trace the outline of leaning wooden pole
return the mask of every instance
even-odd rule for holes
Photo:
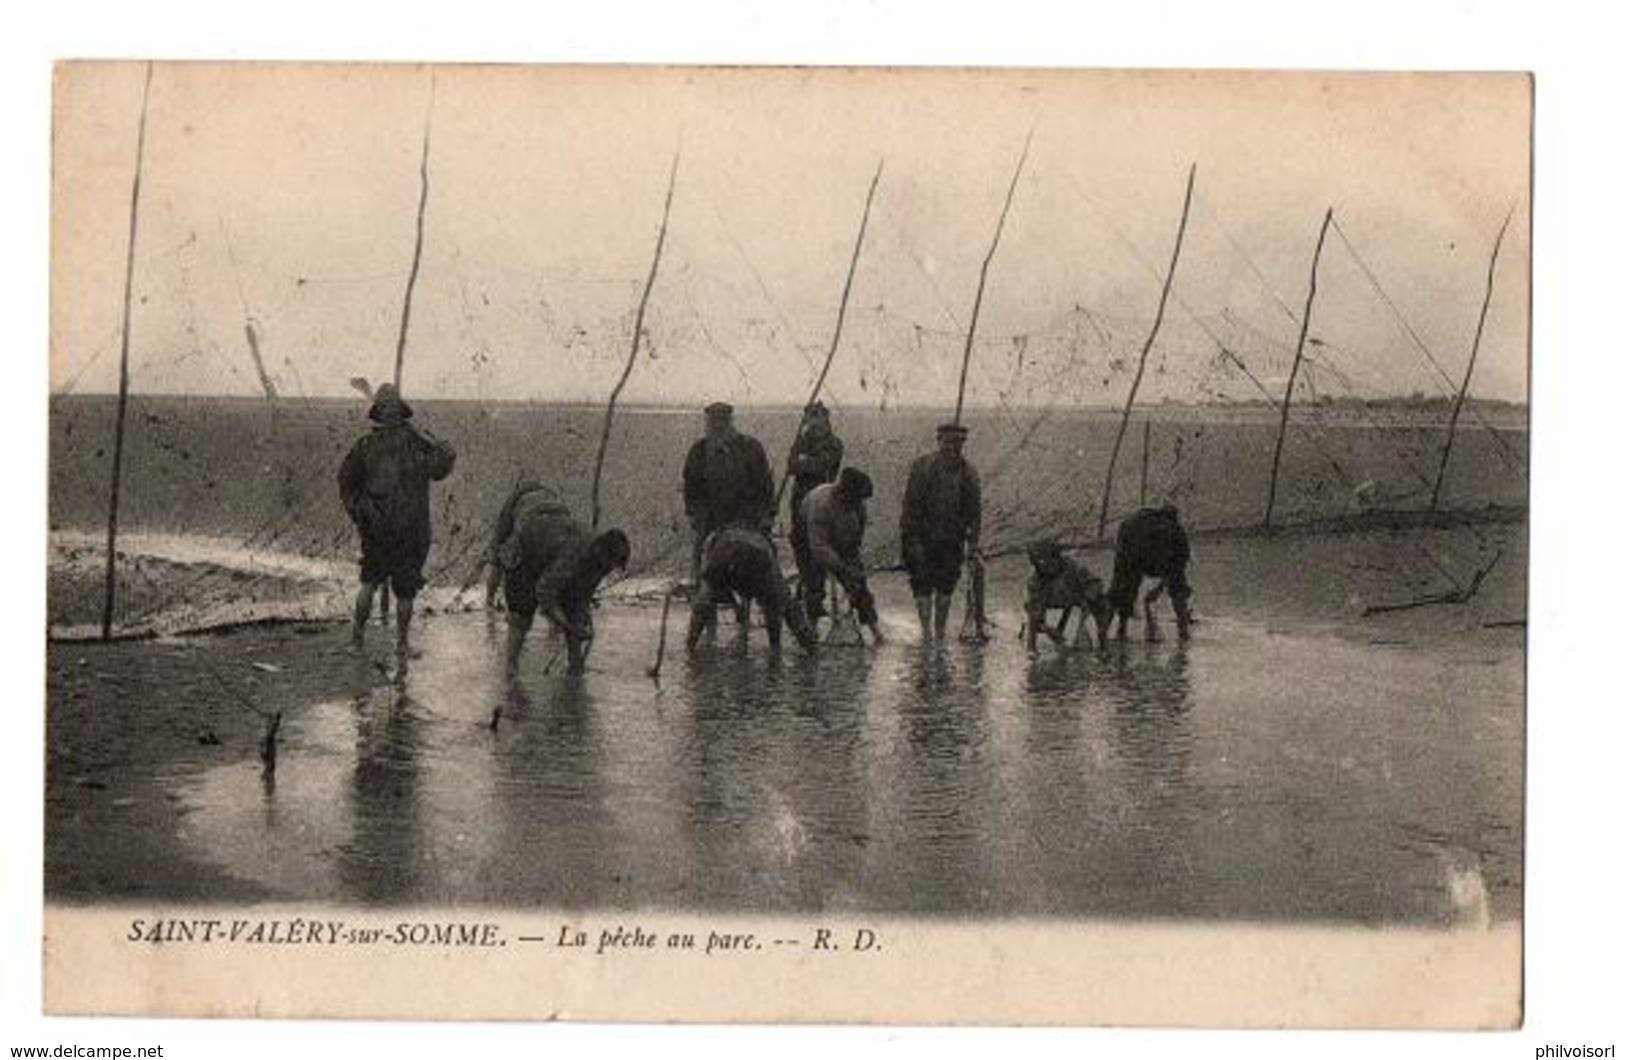
[[[617,402],[633,370],[640,347],[646,309],[657,274],[666,235],[678,167],[679,155],[674,154],[670,172],[661,221],[651,266],[638,305],[634,322],[631,351],[620,376],[607,402],[591,485],[591,524],[594,531],[599,527],[601,516],[600,491],[602,472]]]
[[[805,409],[810,407],[817,399],[830,371],[842,334],[849,298],[864,240],[873,200],[884,165],[884,159],[878,165],[868,190],[858,231],[841,295],[831,343],[825,359],[804,407],[804,414],[797,431],[797,441],[805,424]],[[787,471],[780,481],[775,500],[774,513],[781,509],[785,489],[791,477],[787,464]],[[794,458],[794,444],[792,444],[790,460]]]
[[[148,104],[153,66],[148,62],[144,79],[135,166],[131,192],[126,264],[126,279],[123,301],[119,378],[106,542],[106,556],[101,636],[104,641],[111,640],[116,590],[116,550],[124,442],[129,388],[129,356],[133,273]]]
[[[1454,400],[1438,471],[1433,488],[1429,506],[1430,511],[1436,510],[1440,499],[1459,418],[1465,402],[1477,357],[1493,290],[1494,275],[1499,252],[1506,231],[1512,217],[1510,209],[1498,233],[1493,246],[1487,273],[1486,289],[1476,327],[1469,360],[1461,383]]]
[[[1189,169],[1180,220],[1168,270],[1165,276],[1154,320],[1141,351],[1137,368],[1119,423],[1109,461],[1100,507],[1097,537],[1104,539],[1111,503],[1116,466],[1131,416],[1136,396],[1144,375],[1149,355],[1164,317],[1187,225],[1192,197],[1196,167],[1194,162]]]
[[[1151,422],[1148,418],[1142,421],[1142,435],[1139,501],[1142,508],[1146,506],[1148,497],[1149,461],[1151,426]]]
[[[401,388],[406,344],[414,289],[419,274],[424,234],[424,224],[429,188],[428,166],[434,94],[434,83],[431,78],[428,108],[426,112],[420,162],[420,194],[417,209],[414,250],[410,269],[406,283],[396,347],[393,380],[398,393]]]
[[[1264,528],[1271,529],[1278,482],[1278,477],[1294,387],[1300,368],[1317,286],[1318,264],[1333,214],[1329,207],[1321,225],[1311,266],[1308,291],[1297,340],[1294,359],[1289,374],[1286,390],[1281,403],[1278,432],[1273,454],[1266,507],[1263,522]]]
[[[968,328],[959,376],[953,424],[960,424],[967,381],[970,359],[990,265],[999,244],[1015,190],[1028,155],[1033,134],[1030,130],[1011,179],[990,246],[983,260]]]

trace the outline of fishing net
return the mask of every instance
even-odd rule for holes
[[[234,219],[218,214],[138,257],[121,521],[115,566],[115,629],[127,633],[192,629],[264,618],[342,617],[353,589],[359,545],[336,495],[335,472],[349,446],[367,429],[363,389],[388,380],[410,267],[410,241],[398,232],[399,267],[348,272],[257,256],[233,234]],[[1108,526],[1140,506],[1175,503],[1193,532],[1244,532],[1261,522],[1286,386],[1296,352],[1306,277],[1272,276],[1198,189],[1162,326],[1146,355],[1145,376],[1124,429],[1123,410],[1149,329],[1168,251],[1124,230],[1086,188],[1071,188],[1093,217],[1087,254],[1145,284],[1124,304],[1071,303],[1029,320],[990,310],[970,347],[964,417],[984,493],[982,548],[989,559],[1015,554],[1037,538],[1094,546],[1103,502]],[[851,464],[875,480],[865,555],[879,578],[896,569],[902,483],[949,410],[923,396],[950,394],[964,356],[971,295],[916,246],[898,204],[881,187],[857,265],[838,347],[829,352],[836,298],[789,297],[752,254],[764,236],[729,226],[727,186],[701,178],[682,185],[623,403],[610,426],[598,501],[606,524],[625,527],[633,542],[633,563],[605,593],[654,601],[687,572],[690,541],[680,493],[681,459],[701,430],[698,400],[670,407],[661,394],[705,392],[736,404],[740,429],[761,439],[780,472],[827,356],[832,370],[820,390]],[[432,609],[475,607],[493,518],[516,481],[537,477],[585,520],[609,391],[626,367],[647,260],[591,268],[489,260],[431,224],[414,293],[403,386],[420,423],[458,448],[457,471],[432,491],[435,541],[424,602]],[[1340,220],[1332,222],[1284,439],[1274,523],[1323,527],[1430,508],[1451,403],[1460,384]],[[58,354],[51,406],[50,625],[56,636],[89,636],[100,613],[114,400],[84,387],[105,384],[121,338],[116,329]],[[1523,410],[1467,400],[1440,505],[1447,513],[1526,504]],[[1459,588],[1482,557],[1439,557],[1421,540],[1405,544],[1405,561]],[[1409,374],[1368,368],[1371,320],[1386,321],[1387,342],[1408,352]],[[1195,304],[1184,292],[1221,276],[1228,287],[1223,304]],[[230,393],[181,397],[203,368]],[[993,260],[985,298],[998,307],[1003,259]],[[1117,432],[1124,431],[1110,498],[1103,489]],[[422,360],[425,343],[458,352]],[[843,248],[831,248],[831,275],[838,279]]]

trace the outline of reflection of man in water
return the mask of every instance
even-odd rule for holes
[[[810,623],[822,614],[826,575],[833,576],[846,592],[859,621],[869,628],[876,644],[883,643],[874,598],[868,586],[861,553],[867,518],[865,502],[872,494],[872,481],[863,471],[849,467],[842,470],[836,483],[817,486],[806,496],[801,513],[808,541],[808,560],[802,571],[802,589]]]
[[[423,805],[420,756],[424,733],[409,701],[382,700],[375,693],[354,703],[357,728],[354,766],[347,792],[352,834],[348,842],[337,844],[337,869],[346,888],[345,897],[371,903],[400,902],[412,898],[431,882],[423,878],[425,809]]]
[[[1159,584],[1145,596],[1147,638],[1155,638],[1158,632],[1151,607],[1165,589],[1173,602],[1180,638],[1187,637],[1192,620],[1189,603],[1192,591],[1187,578],[1190,550],[1187,533],[1181,524],[1177,507],[1169,506],[1142,509],[1125,519],[1118,529],[1113,575],[1109,598],[1118,620],[1117,633],[1120,638],[1126,636],[1128,619],[1133,616],[1143,578],[1160,579]]]
[[[954,422],[937,428],[938,452],[918,457],[910,467],[901,516],[901,541],[904,560],[925,640],[944,638],[954,590],[967,555],[977,555],[981,522],[981,493],[978,472],[962,455],[968,430]]]
[[[360,649],[376,591],[387,582],[398,598],[396,621],[398,658],[406,657],[415,596],[424,583],[422,572],[431,544],[429,483],[447,478],[455,463],[455,451],[447,444],[415,430],[410,422],[414,412],[391,384],[379,386],[368,414],[375,424],[371,432],[357,441],[344,459],[337,477],[342,501],[359,534],[362,546],[361,583],[354,605],[352,644]]]
[[[538,610],[565,634],[569,673],[580,673],[584,669],[586,652],[594,635],[591,606],[599,584],[612,570],[624,568],[630,556],[629,541],[622,530],[610,529],[594,536],[587,527],[574,519],[563,505],[551,500],[544,489],[517,489],[499,517],[497,530],[507,530],[495,551],[503,572],[508,628],[505,669],[510,677],[516,674],[523,643]]]
[[[719,603],[736,598],[748,602],[753,600],[761,604],[771,647],[776,650],[780,647],[782,625],[787,622],[798,643],[810,652],[816,644],[813,631],[800,604],[791,597],[780,570],[776,553],[767,535],[755,529],[734,527],[716,531],[706,539],[699,566],[699,586],[691,605],[691,614],[686,645],[693,652],[704,632],[714,627]]]

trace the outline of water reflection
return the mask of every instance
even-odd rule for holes
[[[567,905],[585,904],[604,897],[617,883],[614,869],[615,823],[608,809],[607,770],[601,717],[588,675],[563,675],[510,684],[502,693],[502,721],[489,752],[492,778],[491,820],[480,824],[502,838],[482,874],[484,891],[523,897],[541,890]]]
[[[924,912],[960,911],[985,905],[988,875],[996,868],[987,863],[992,815],[996,812],[988,751],[989,733],[982,653],[938,643],[920,645],[910,661],[907,693],[897,705],[902,737],[896,764],[901,816],[899,833],[895,838],[903,892],[918,897]]]
[[[1465,850],[1493,893],[1518,887],[1517,761],[1490,769],[1482,746],[1463,739],[1477,717],[1505,717],[1503,743],[1517,740],[1516,670],[1452,669],[1440,659],[1212,620],[1198,640],[1040,655],[950,643],[771,654],[726,623],[716,646],[672,657],[662,698],[644,677],[658,615],[607,610],[587,675],[547,674],[541,642],[515,685],[500,680],[500,640],[479,616],[431,622],[405,697],[387,688],[289,711],[274,788],[266,788],[253,752],[176,784],[186,802],[180,832],[192,854],[286,898],[374,903],[441,902],[935,914],[1437,919],[1449,897],[1437,850]],[[1426,710],[1443,680],[1463,715]]]
[[[1193,746],[1190,721],[1191,693],[1186,645],[1178,645],[1165,649],[1157,645],[1146,645],[1143,654],[1128,645],[1121,645],[1100,672],[1110,707],[1107,745],[1127,768],[1127,781],[1148,801],[1187,801],[1191,793],[1189,778]]]
[[[408,698],[380,689],[354,700],[355,757],[346,794],[351,826],[350,839],[339,848],[338,871],[346,892],[364,900],[378,902],[406,900],[416,895],[420,855],[420,756],[423,751],[424,727]]]

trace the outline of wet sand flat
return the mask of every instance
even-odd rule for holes
[[[398,690],[380,665],[343,656],[341,627],[275,628],[169,642],[52,646],[49,891],[65,901],[240,896],[293,901],[752,911],[1443,924],[1519,918],[1522,888],[1523,631],[1483,625],[1522,609],[1522,527],[1498,527],[1453,542],[1425,534],[1420,542],[1442,557],[1495,548],[1507,554],[1470,604],[1360,619],[1369,562],[1419,546],[1387,536],[1207,543],[1197,557],[1198,627],[1190,643],[1129,641],[1103,650],[1022,652],[1012,564],[994,572],[992,644],[919,645],[899,580],[877,580],[891,642],[882,649],[831,648],[810,659],[791,648],[772,658],[763,631],[724,630],[690,659],[681,651],[678,607],[661,683],[649,680],[659,608],[607,604],[587,675],[566,677],[555,640],[534,632],[518,685],[500,680],[501,618],[478,614],[427,616],[419,631],[423,654]],[[256,752],[262,724],[239,699],[284,712],[276,773],[268,777]],[[1263,586],[1259,570],[1294,571]]]

